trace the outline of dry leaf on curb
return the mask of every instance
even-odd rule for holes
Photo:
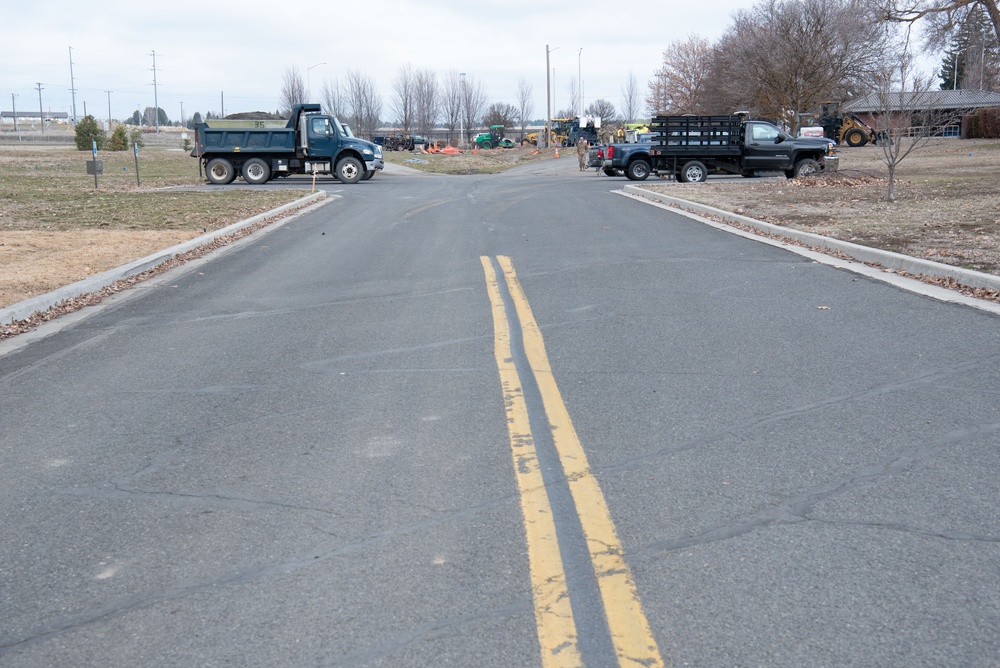
[[[817,309],[820,310],[831,310],[831,307],[827,306],[817,306]]]

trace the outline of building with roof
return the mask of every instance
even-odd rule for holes
[[[984,109],[1000,109],[1000,93],[980,90],[958,89],[959,90],[894,91],[888,94],[873,93],[845,104],[842,108],[845,113],[854,113],[871,126],[904,130],[914,134],[921,133],[930,125],[933,134],[942,136],[967,137],[966,125],[971,114]],[[887,123],[882,117],[888,113],[893,117]]]

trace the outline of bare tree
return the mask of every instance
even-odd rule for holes
[[[443,88],[442,109],[445,125],[448,130],[448,141],[452,141],[455,129],[460,126],[462,115],[462,105],[463,101],[462,92],[462,81],[458,72],[451,71],[445,80]]]
[[[428,135],[434,127],[439,117],[441,103],[440,88],[435,74],[428,70],[421,70],[416,73],[415,80],[415,88],[416,92],[414,113],[417,127],[422,134]]]
[[[523,76],[519,79],[517,93],[518,121],[523,138],[528,123],[533,112],[533,103],[532,99],[533,91],[533,85]]]
[[[684,41],[678,40],[671,43],[662,55],[662,64],[648,84],[648,92],[646,103],[651,115],[662,113],[685,114],[698,114],[704,112],[706,105],[706,84],[708,80],[713,52],[711,45],[707,40],[692,34]]]
[[[302,104],[306,102],[306,86],[300,73],[296,67],[292,66],[284,71],[282,78],[282,84],[279,99],[279,104],[285,113],[290,113],[293,107],[298,104]]]
[[[484,83],[470,76],[462,88],[462,114],[466,129],[471,130],[480,126],[482,117],[485,112],[488,102],[488,94]]]
[[[996,39],[1000,43],[1000,7],[997,0],[883,0],[884,16],[891,21],[911,24],[923,20],[928,31],[929,42],[931,46],[942,46],[958,27],[962,25],[970,12],[978,9],[986,11],[994,30]]]
[[[879,158],[887,167],[888,183],[886,200],[896,202],[895,184],[897,167],[909,155],[930,143],[933,137],[945,126],[959,123],[964,110],[935,108],[930,92],[932,77],[913,76],[910,56],[905,47],[895,67],[885,69],[877,76],[875,92],[867,98],[874,100],[872,119],[880,150]]]
[[[382,109],[382,100],[378,93],[374,80],[357,69],[350,69],[347,74],[347,80],[345,90],[345,100],[350,119],[350,124],[359,136],[370,137],[379,126]]]
[[[508,103],[496,102],[489,106],[483,117],[483,125],[487,127],[494,125],[502,125],[506,128],[516,127],[518,119],[518,108],[513,105]]]
[[[634,122],[639,113],[640,105],[639,88],[637,79],[633,71],[630,70],[621,88],[621,109],[626,123]]]
[[[393,83],[393,94],[391,105],[397,125],[401,128],[404,133],[408,133],[414,121],[416,90],[416,75],[411,63],[406,63],[399,68]]]
[[[749,9],[735,12],[732,26],[716,45],[711,77],[718,86],[716,104],[733,108],[744,107],[758,115],[782,121],[794,132],[798,129],[798,112],[815,110],[822,102],[854,95],[868,87],[874,72],[884,66],[891,35],[890,27],[876,14],[877,8],[866,0],[762,0]]]
[[[588,106],[585,113],[590,116],[595,116],[600,118],[602,127],[619,122],[617,111],[612,103],[603,99],[597,99]]]
[[[347,107],[344,94],[338,80],[334,79],[327,79],[323,81],[321,97],[324,110],[330,115],[340,118],[347,118]]]

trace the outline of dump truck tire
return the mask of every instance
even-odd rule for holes
[[[336,176],[339,181],[346,184],[354,184],[361,180],[364,174],[364,170],[359,160],[352,157],[344,157],[336,165]]]
[[[241,170],[241,174],[244,181],[249,184],[258,185],[265,183],[270,179],[271,171],[266,162],[260,158],[253,158],[244,162]]]
[[[222,158],[216,158],[209,161],[206,167],[206,177],[210,183],[218,185],[225,185],[233,182],[236,177],[236,171],[233,165],[229,160]]]

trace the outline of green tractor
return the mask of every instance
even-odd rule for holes
[[[486,149],[490,149],[495,147],[506,148],[513,148],[517,144],[512,140],[503,137],[504,125],[491,125],[489,131],[480,133],[473,137],[472,142],[477,148]]]

